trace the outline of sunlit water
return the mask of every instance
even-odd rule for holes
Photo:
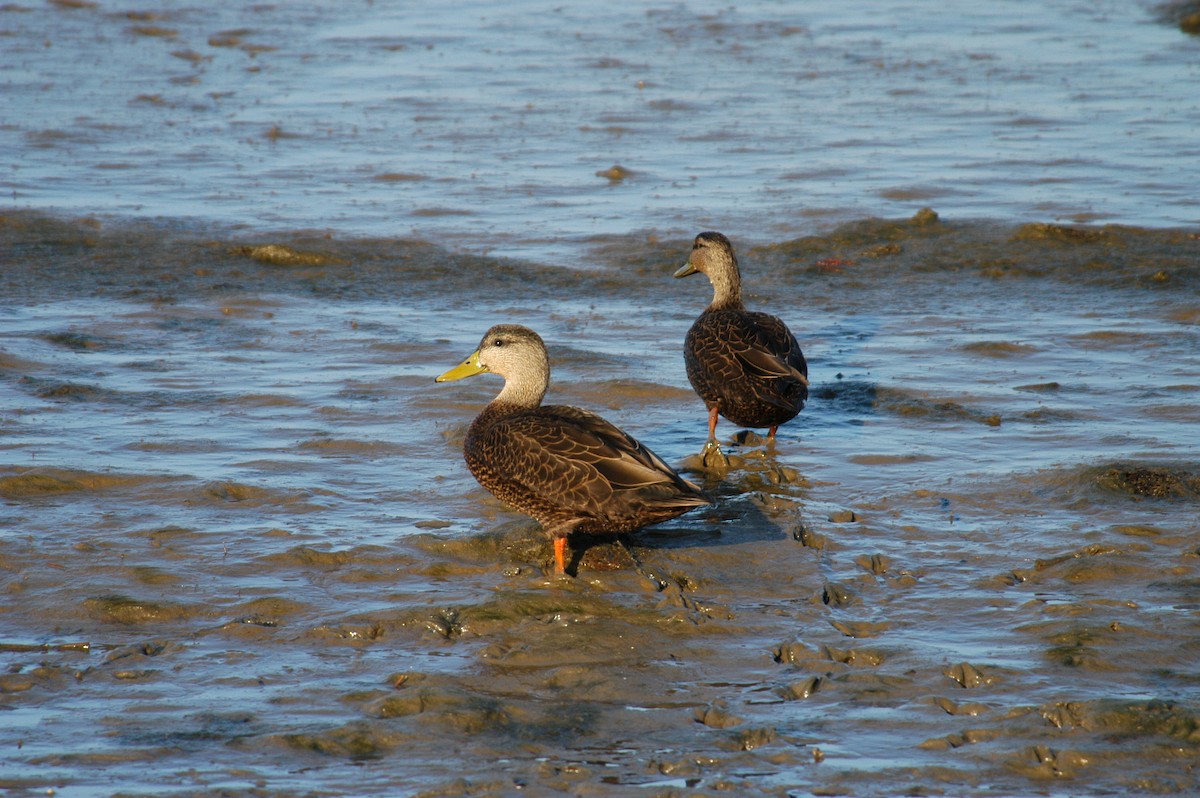
[[[1194,133],[1200,114],[1200,45],[1136,2],[1026,4],[1012,0],[954,9],[931,3],[785,4],[760,1],[720,7],[626,3],[593,5],[529,2],[417,6],[401,3],[163,5],[74,7],[68,3],[2,10],[5,105],[0,140],[10,163],[0,182],[11,206],[244,222],[253,226],[329,229],[342,234],[417,234],[510,253],[580,254],[555,242],[639,230],[680,235],[711,227],[765,242],[862,215],[898,216],[928,204],[953,217],[1112,221],[1153,226],[1197,223],[1200,146]],[[623,180],[597,176],[616,164],[632,173]]]
[[[6,203],[0,232],[0,787],[40,794],[426,795],[923,794],[986,795],[1195,792],[1200,561],[1200,310],[1196,118],[1199,45],[1137,4],[992,4],[957,14],[919,5],[558,6],[242,5],[154,8],[66,2],[0,8]],[[700,228],[723,229],[739,247],[750,305],[783,315],[809,354],[814,395],[771,454],[718,430],[740,464],[725,476],[697,473],[718,504],[636,537],[637,566],[605,571],[603,554],[566,582],[546,577],[548,547],[533,524],[505,510],[472,481],[458,453],[466,424],[500,387],[494,377],[434,386],[497,320],[532,325],[551,346],[551,400],[595,408],[676,464],[692,463],[707,430],[679,355],[684,332],[711,295],[702,278],[670,279]],[[1019,226],[1062,219],[1091,227]]]

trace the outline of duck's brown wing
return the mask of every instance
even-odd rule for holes
[[[597,527],[629,529],[673,516],[708,502],[697,487],[681,477],[660,458],[629,435],[597,415],[573,407],[545,406],[498,420],[474,442],[477,451],[490,453],[489,469],[505,484],[501,491],[490,488],[499,497],[538,518],[546,514],[592,519]]]
[[[703,497],[699,490],[694,484],[683,478],[655,453],[632,436],[598,415],[570,406],[549,406],[541,409],[571,420],[576,443],[587,443],[585,458],[595,466],[615,487],[636,489],[657,485],[669,486],[674,490]]]
[[[777,393],[779,397],[792,395],[801,387],[807,397],[808,379],[807,364],[801,349],[793,334],[782,320],[770,314],[747,311],[744,315],[753,327],[754,339],[747,333],[745,346],[736,353],[748,372],[764,377],[774,378],[789,384]]]

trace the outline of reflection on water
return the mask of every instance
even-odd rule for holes
[[[0,221],[5,304],[0,319],[0,707],[10,733],[0,785],[81,795],[127,791],[399,794],[595,793],[680,782],[702,792],[894,794],[942,789],[968,795],[1088,790],[1193,792],[1197,705],[1194,699],[1200,476],[1195,459],[1200,365],[1196,232],[952,222],[924,212],[909,220],[857,220],[824,235],[740,248],[748,303],[783,315],[804,343],[813,379],[812,401],[769,454],[752,441],[729,445],[739,465],[727,475],[697,474],[718,504],[630,539],[635,564],[609,543],[593,545],[577,580],[548,580],[549,546],[535,525],[507,511],[473,482],[458,454],[466,424],[499,387],[485,378],[448,388],[431,382],[500,319],[537,327],[551,348],[552,400],[596,408],[676,464],[700,451],[706,418],[683,373],[681,338],[709,297],[706,287],[671,280],[691,241],[630,236],[601,239],[569,266],[448,253],[423,241],[229,233],[10,214]]]

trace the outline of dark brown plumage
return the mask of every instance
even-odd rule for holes
[[[709,410],[709,436],[706,450],[717,447],[715,433],[718,414],[742,427],[769,428],[768,440],[773,440],[778,427],[800,413],[808,397],[807,365],[799,344],[784,322],[771,314],[746,310],[741,297],[740,273],[731,243],[722,233],[705,231],[696,237],[688,263],[674,274],[677,278],[700,272],[708,276],[715,292],[712,302],[691,327],[685,339],[684,352],[688,379]]]
[[[438,377],[437,381],[456,380],[490,370],[506,379],[503,390],[471,423],[464,446],[464,459],[478,482],[503,502],[539,521],[554,542],[556,570],[565,571],[566,537],[572,532],[611,534],[627,532],[670,519],[709,502],[698,489],[631,436],[595,414],[570,406],[540,405],[549,383],[548,360],[543,340],[530,329],[515,325],[496,325],[485,334],[477,351],[459,366]]]

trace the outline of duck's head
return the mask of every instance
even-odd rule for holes
[[[674,278],[681,278],[697,273],[703,273],[708,277],[714,289],[714,306],[731,306],[740,305],[740,272],[731,242],[721,233],[713,231],[701,232],[695,237],[692,250],[687,263],[674,273]]]
[[[459,365],[435,378],[436,382],[455,381],[486,372],[494,373],[504,378],[506,383],[500,397],[526,404],[537,405],[547,389],[549,378],[549,368],[546,347],[541,337],[531,329],[520,325],[502,324],[491,327],[481,340],[478,348]]]

